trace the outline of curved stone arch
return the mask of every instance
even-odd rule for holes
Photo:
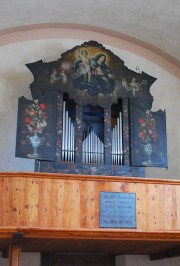
[[[19,42],[44,39],[49,39],[53,38],[57,39],[61,38],[72,39],[85,39],[89,40],[92,39],[107,45],[125,50],[131,52],[147,59],[158,65],[175,76],[179,78],[180,76],[180,64],[178,60],[166,53],[160,49],[133,37],[120,33],[114,32],[110,30],[105,29],[92,26],[74,24],[56,23],[47,23],[43,24],[37,24],[11,28],[4,30],[0,31],[0,46],[6,45],[14,43]]]

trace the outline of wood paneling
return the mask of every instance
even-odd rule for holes
[[[123,254],[127,251],[130,254],[150,254],[169,248],[175,248],[180,247],[180,181],[176,180],[166,180],[114,177],[88,176],[57,174],[33,173],[0,173],[0,249],[4,249],[9,242],[12,232],[20,232],[24,233],[24,240],[22,249],[36,251],[41,250],[45,252],[51,251],[62,252],[85,252],[89,251],[96,252],[110,252],[110,254]],[[120,228],[114,229],[99,228],[99,199],[100,191],[136,193],[136,201],[137,229],[125,229]]]
[[[137,204],[137,230],[149,231],[152,230],[174,231],[180,229],[180,202],[179,198],[180,182],[166,181],[162,182],[157,180],[112,178],[108,177],[81,176],[65,175],[52,175],[32,173],[33,174],[0,174],[0,190],[1,194],[0,201],[1,206],[0,211],[0,226],[21,226],[47,228],[60,228],[77,229],[88,228],[99,229],[99,197],[100,191],[117,192],[136,193]]]

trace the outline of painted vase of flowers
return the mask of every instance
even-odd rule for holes
[[[157,140],[156,127],[156,122],[151,113],[149,110],[147,110],[144,116],[140,117],[138,121],[139,125],[139,131],[138,135],[142,142],[143,142],[143,146],[145,153],[147,156],[147,161],[143,163],[146,165],[150,165],[152,164],[152,160],[151,158],[153,150],[153,145],[156,141]]]
[[[41,145],[42,145],[45,139],[46,138],[38,136],[38,134],[36,131],[33,136],[27,136],[27,138],[28,138],[33,149],[33,153],[28,155],[28,157],[33,158],[40,158],[41,156],[38,151],[38,150],[40,146]]]
[[[146,163],[147,165],[151,165],[152,163],[151,156],[153,149],[153,147],[151,143],[148,143],[144,145],[144,149],[148,157],[148,159]]]
[[[47,128],[47,120],[46,105],[43,103],[39,103],[38,99],[33,102],[35,103],[30,104],[26,110],[25,111],[27,115],[25,118],[25,122],[27,126],[27,129],[29,134],[27,137],[27,138],[33,149],[33,152],[34,153],[26,155],[30,158],[34,158],[34,159],[42,157],[38,151],[41,144],[42,146],[43,142],[44,144],[45,138],[41,136],[46,126]]]

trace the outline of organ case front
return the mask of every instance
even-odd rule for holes
[[[25,133],[28,127],[35,131],[36,135],[40,135],[40,141],[35,137],[36,147],[36,154],[40,154],[40,156],[31,156],[35,161],[36,171],[47,172],[56,172],[73,174],[135,176],[143,177],[145,166],[153,166],[156,154],[161,154],[159,164],[162,168],[167,166],[166,153],[161,151],[162,146],[166,146],[166,137],[163,138],[164,142],[159,147],[157,144],[160,137],[165,135],[165,127],[157,126],[161,121],[160,119],[156,120],[155,116],[147,121],[147,113],[151,117],[151,109],[153,98],[149,91],[151,86],[156,79],[143,72],[138,73],[127,68],[122,60],[100,44],[94,41],[89,41],[64,53],[59,60],[47,63],[40,61],[28,64],[26,64],[34,76],[34,80],[30,87],[33,100],[32,106],[41,99],[41,103],[34,114],[31,109],[25,119],[25,125],[22,125],[23,121],[18,118],[18,128],[20,123],[24,133],[25,139],[21,139],[17,138],[16,152],[17,156],[20,142],[26,154],[26,148],[30,149],[32,136],[27,140],[26,136],[32,132]],[[47,128],[50,123],[48,119],[49,116],[45,109],[46,105],[42,103],[42,98],[46,102],[53,97],[55,104],[51,105],[53,116],[53,130],[51,131],[53,142],[47,143]],[[136,162],[136,155],[137,149],[134,149],[140,141],[142,149],[138,149],[138,157],[141,158],[140,152],[148,147],[155,151],[153,160],[147,159],[147,165],[140,159]],[[44,151],[52,147],[54,156],[44,158],[43,153],[38,153],[38,144],[44,147]],[[135,117],[132,110],[139,115],[135,110],[136,106],[141,109],[142,117]],[[139,123],[139,127],[142,131],[138,132],[134,123]],[[146,156],[145,151],[142,156]]]

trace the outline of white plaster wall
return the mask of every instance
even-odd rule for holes
[[[180,264],[180,257],[165,259],[160,260],[152,261],[149,260],[149,256],[135,255],[137,256],[127,255],[126,258],[126,266],[179,266]],[[119,266],[121,265],[117,265],[115,266]]]
[[[41,254],[39,253],[30,253],[22,252],[21,254],[20,261],[20,265],[23,266],[40,266],[41,264]],[[0,266],[8,266],[8,259],[6,259],[2,258],[2,252],[0,252]]]
[[[77,45],[82,44],[85,40],[59,39],[45,39],[43,40],[30,41],[2,46],[0,48],[1,67],[0,74],[0,148],[1,152],[0,171],[34,171],[34,161],[29,159],[15,158],[16,129],[18,97],[24,96],[30,99],[31,97],[29,87],[30,83],[33,81],[33,77],[31,73],[27,68],[25,64],[41,60],[44,54],[47,58],[47,61],[57,60],[63,52]],[[157,78],[157,81],[151,86],[151,92],[154,97],[153,110],[166,109],[167,119],[168,162],[168,170],[160,168],[146,168],[146,177],[180,179],[180,124],[179,120],[180,112],[180,83],[179,79],[158,66],[142,57],[121,49],[105,46],[121,58],[127,67],[135,71],[137,65],[141,71],[143,71]]]
[[[8,259],[2,258],[2,252],[0,252],[0,265],[3,266],[8,266]]]
[[[141,255],[123,255],[119,256],[116,256],[115,260],[116,264],[116,266],[179,266],[180,264],[180,257],[164,259],[160,260],[152,261],[150,261],[149,256]]]
[[[126,257],[128,256],[124,255],[118,255],[120,256],[116,256],[115,259],[115,265],[118,266],[126,266]]]
[[[19,265],[24,266],[40,266],[41,264],[41,254],[39,253],[29,253],[25,252],[21,254],[21,259],[20,263],[22,263]]]

